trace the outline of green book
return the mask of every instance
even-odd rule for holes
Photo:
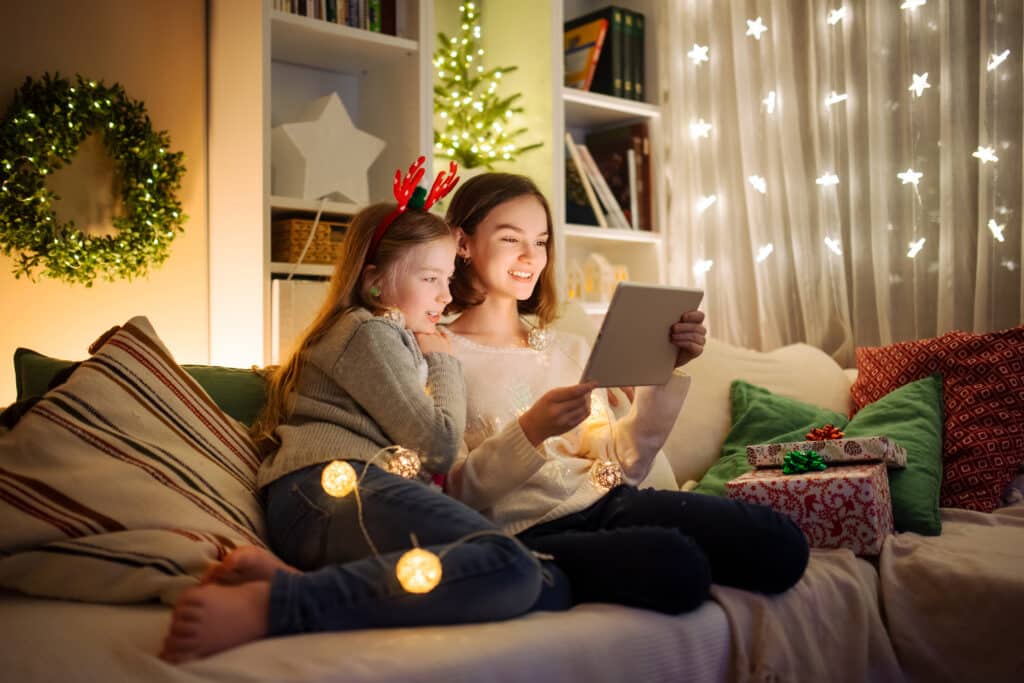
[[[645,50],[646,46],[645,31],[645,18],[642,13],[636,12],[634,18],[634,47],[632,51],[633,86],[635,99],[645,102],[646,94],[644,86],[645,78]]]

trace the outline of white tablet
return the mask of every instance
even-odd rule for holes
[[[703,297],[703,290],[620,282],[615,291],[580,381],[595,381],[602,387],[660,385],[667,382],[674,368],[678,350],[669,340],[670,328],[685,312],[697,309]]]

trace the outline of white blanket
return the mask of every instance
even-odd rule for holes
[[[942,509],[943,535],[934,538],[908,533],[889,538],[881,555],[880,572],[883,599],[892,641],[909,681],[935,683],[967,681],[1024,682],[1024,504],[987,514],[955,509]]]

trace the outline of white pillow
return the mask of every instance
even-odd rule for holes
[[[734,380],[741,379],[783,396],[800,400],[848,415],[852,408],[850,393],[851,381],[846,372],[825,352],[805,344],[794,344],[768,352],[747,349],[709,338],[703,354],[683,368],[693,378],[685,404],[664,448],[679,483],[700,479],[706,471],[719,458],[721,446],[731,425],[730,387]]]
[[[173,359],[145,318],[136,317],[124,325],[72,374],[66,383],[48,392],[8,433],[0,435],[0,586],[34,595],[113,603],[159,599],[172,604],[179,590],[196,582],[196,576],[236,545],[263,544],[263,520],[254,480],[259,461],[256,449],[242,425],[224,414],[203,390]]]

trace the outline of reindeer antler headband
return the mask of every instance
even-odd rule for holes
[[[429,192],[418,184],[425,174],[425,157],[421,156],[410,167],[403,179],[400,169],[396,170],[393,191],[398,206],[384,218],[378,226],[373,236],[367,252],[365,263],[372,263],[380,243],[386,231],[395,220],[410,207],[426,211],[436,202],[451,192],[459,180],[458,174],[458,165],[452,160],[447,174],[443,171],[439,172]]]

